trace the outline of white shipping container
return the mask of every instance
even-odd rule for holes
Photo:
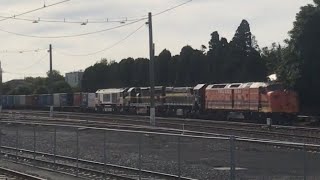
[[[54,107],[60,107],[60,94],[54,94],[53,97],[53,103]]]
[[[96,94],[94,93],[88,93],[88,105],[87,103],[88,108],[95,108],[96,104]]]

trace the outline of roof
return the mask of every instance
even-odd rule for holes
[[[192,89],[197,90],[198,90],[204,87],[206,85],[204,84],[199,84]]]
[[[166,87],[166,92],[186,92],[190,90],[191,89],[193,88],[191,87]]]
[[[265,82],[250,82],[246,83],[237,83],[221,84],[213,84],[208,86],[207,89],[227,89],[244,88],[252,88],[267,87],[269,84]]]
[[[137,88],[132,87],[130,88],[129,88],[127,92],[131,92],[135,89]]]
[[[124,91],[124,89],[100,89],[96,91],[96,93],[107,94],[116,93],[120,93]]]

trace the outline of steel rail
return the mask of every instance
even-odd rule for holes
[[[312,148],[320,148],[320,144],[308,143],[303,143],[287,141],[278,140],[266,139],[258,138],[254,138],[242,136],[236,136],[230,135],[232,136],[226,136],[225,134],[221,134],[221,136],[213,136],[199,135],[177,134],[171,133],[157,132],[147,131],[135,130],[117,129],[107,128],[95,127],[91,127],[78,125],[74,125],[52,124],[40,123],[24,122],[20,123],[6,122],[1,122],[0,120],[0,123],[23,124],[21,125],[32,125],[48,127],[57,127],[72,128],[76,128],[86,130],[93,130],[106,131],[115,132],[130,133],[141,134],[156,135],[160,135],[178,137],[178,136],[188,138],[208,139],[225,140],[230,140],[230,137],[235,137],[235,140],[242,142],[262,143],[274,145],[279,145],[283,144],[286,145],[299,146],[301,147],[306,146]]]
[[[65,161],[77,161],[77,158],[65,156],[60,155],[56,155],[50,153],[38,152],[39,151],[33,152],[35,151],[25,149],[21,149],[13,147],[1,146],[2,149],[14,151],[18,150],[21,152],[28,153],[32,155],[35,153],[37,155],[53,158],[55,156],[55,157]],[[101,166],[105,166],[105,165],[110,168],[115,168],[113,169],[129,171],[139,174],[140,169],[118,165],[110,164],[105,164],[101,162],[89,161],[91,160],[78,159],[80,163],[92,165],[97,166],[97,165]],[[141,169],[142,173],[159,177],[166,178],[179,178],[177,177],[179,176],[170,174],[152,171]],[[104,171],[90,170],[92,169],[82,168],[87,171],[92,171],[100,174],[104,174]],[[36,161],[54,164],[53,162],[36,159]],[[59,163],[58,165],[69,167],[76,168],[75,166],[63,164]],[[30,157],[20,156],[19,157],[33,161],[34,159]],[[194,179],[186,177],[181,177],[182,180],[194,180]],[[16,154],[12,153],[13,154],[9,153],[1,152],[5,154],[12,156],[16,156]],[[119,177],[126,178],[125,176],[120,176],[116,175],[119,179]],[[113,174],[106,174],[109,175],[115,175]]]
[[[2,167],[0,167],[0,174],[4,174],[4,175],[8,176],[12,177],[10,176],[17,177],[18,179],[31,180],[46,180],[43,178],[38,177],[28,174],[24,173],[14,170]]]
[[[164,117],[157,117],[158,120],[183,122],[197,123],[204,124],[202,123],[209,124],[216,124],[244,126],[249,127],[247,126],[258,127],[262,125],[263,124],[252,123],[240,122],[224,121],[208,120],[198,119],[182,118],[168,117],[170,118]],[[71,117],[77,117],[102,118],[107,119],[113,117],[117,117],[130,118],[131,121],[133,117],[136,118],[143,118],[148,121],[148,116],[144,116],[134,115],[135,116],[129,115],[109,114],[89,113],[69,112],[57,112],[56,110],[55,115],[61,115],[61,116],[65,115]],[[311,130],[320,132],[320,128],[313,128],[305,127],[293,126],[273,125],[274,128],[279,129],[283,129],[302,130],[309,131]],[[20,112],[28,114],[39,114],[48,115],[50,111],[24,111],[26,110],[20,111],[15,110],[10,112]],[[7,113],[11,111],[6,110],[3,112]],[[145,122],[147,121],[142,121]]]
[[[277,132],[271,131],[275,129],[259,130],[257,130],[257,127],[264,127],[261,125],[257,126],[253,129],[248,129],[248,127],[247,126],[241,129],[242,128],[237,127],[233,128],[229,127],[221,127],[204,125],[196,124],[183,124],[183,125],[170,122],[159,122],[158,125],[164,125],[159,127],[168,127],[168,126],[172,129],[179,130],[176,128],[182,128],[180,129],[186,130],[185,128],[189,128],[188,130],[192,131],[205,132],[209,132],[213,130],[219,130],[237,132],[244,133],[248,133],[260,135],[266,136],[264,135],[278,136],[290,138],[296,138],[309,139],[313,141],[316,140],[320,140],[320,137],[318,136],[303,135],[291,133],[289,133]],[[148,122],[134,119],[111,119],[112,122],[125,121],[130,122],[125,125],[129,125],[133,126],[138,124],[133,124],[133,122],[144,122],[141,124],[146,126],[147,126]],[[93,123],[93,127],[95,124],[105,125],[108,123],[104,121],[107,119],[105,117],[99,121],[90,120],[72,119],[74,121],[90,123]],[[59,119],[55,118],[54,120],[67,121],[72,121],[69,119],[67,120],[63,119]],[[117,126],[121,126],[115,123],[112,125]],[[75,116],[71,114],[70,116]],[[84,118],[88,118],[86,117],[84,116]],[[48,121],[51,119],[47,119]],[[222,124],[220,125],[224,125],[226,124]],[[207,131],[202,131],[205,130]]]

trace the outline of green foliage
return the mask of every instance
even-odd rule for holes
[[[47,87],[45,86],[39,86],[38,88],[37,86],[33,93],[34,94],[48,94],[49,93]]]
[[[53,70],[52,73],[52,75],[50,75],[50,71],[47,72],[47,76],[50,80],[54,82],[59,81],[63,81],[64,79],[64,78],[60,73],[59,71],[55,70]]]
[[[320,100],[320,96],[318,91],[320,88],[320,70],[320,40],[320,15],[319,0],[315,0],[315,5],[309,5],[302,7],[300,11],[297,15],[294,24],[294,28],[289,32],[290,38],[288,41],[287,58],[285,58],[285,62],[287,66],[284,71],[286,76],[283,77],[290,85],[295,87],[299,92],[302,98],[303,105],[310,106],[318,105],[318,103]]]
[[[19,86],[14,89],[13,89],[7,94],[14,95],[28,95],[32,93],[32,90],[30,86],[26,85],[21,85],[23,86]]]
[[[282,57],[283,55],[283,49],[280,44],[273,43],[270,48],[268,47],[266,47],[262,48],[262,53],[261,51],[262,59],[265,62],[268,74],[272,74],[277,73],[279,69],[279,65],[280,65],[283,59]]]
[[[261,81],[265,79],[267,70],[263,61],[259,53],[259,47],[255,39],[250,31],[249,23],[245,20],[243,20],[236,32],[233,40],[229,43],[225,37],[220,39],[219,32],[212,32],[208,53],[206,46],[202,45],[200,50],[194,49],[190,46],[183,47],[179,55],[172,56],[170,50],[164,49],[155,59],[155,81],[156,85],[176,86],[192,86],[198,83],[241,82],[252,81]],[[133,58],[121,59],[120,63],[114,62],[109,62],[105,59],[86,69],[84,73],[82,85],[83,85],[83,91],[95,92],[97,89],[106,88],[141,86],[149,86],[149,60],[142,58],[133,59]]]
[[[251,33],[249,23],[245,20],[243,20],[237,30],[231,42],[229,44],[226,38],[220,38],[218,32],[213,32],[211,35],[211,39],[209,42],[208,60],[208,64],[207,69],[209,77],[207,79],[208,82],[215,83],[238,82],[259,81],[263,81],[266,76],[266,68],[264,62],[261,57],[259,51],[259,47],[255,38]]]
[[[48,91],[49,85],[50,80],[49,82],[50,73],[49,72],[46,74],[49,76],[45,78],[41,77],[27,77],[23,80],[14,80],[7,82],[3,84],[3,94],[21,95],[36,94],[45,94],[49,93]],[[65,82],[64,78],[60,73],[59,71],[53,70],[52,76],[52,87],[49,88],[54,91],[50,92],[51,93],[62,92],[71,92],[72,90],[70,86]]]
[[[64,81],[57,81],[52,84],[52,87],[51,92],[54,93],[71,93],[72,91],[72,89],[68,83],[63,80]]]

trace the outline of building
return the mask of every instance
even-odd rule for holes
[[[77,71],[79,72],[74,72],[66,73],[65,76],[65,81],[72,87],[81,87],[82,78],[84,73],[83,71]]]

